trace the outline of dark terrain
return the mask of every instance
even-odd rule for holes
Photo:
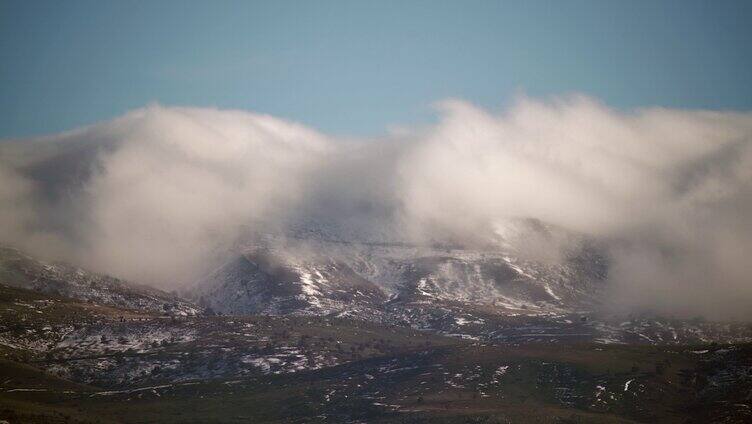
[[[351,277],[336,299],[321,292],[322,283],[303,294],[339,301],[335,312],[311,313],[309,297],[297,297],[308,305],[291,305],[299,310],[272,311],[258,307],[253,313],[223,316],[174,295],[60,264],[47,264],[10,249],[2,249],[0,263],[0,420],[14,423],[295,422],[453,423],[726,422],[752,422],[752,349],[749,325],[738,323],[713,323],[653,317],[607,317],[581,311],[511,314],[485,305],[441,298],[425,299],[432,293],[388,297],[358,277]],[[249,283],[261,275],[275,275],[279,283],[296,283],[299,277],[262,261],[251,261]],[[330,286],[337,276],[354,275],[342,265],[321,272]],[[268,303],[288,295],[289,287],[258,297]],[[357,302],[347,299],[348,290],[363,298]],[[418,281],[423,281],[430,265],[424,264]],[[355,306],[350,312],[337,309],[345,303]]]

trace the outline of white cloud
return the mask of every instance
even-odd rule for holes
[[[439,104],[443,116],[436,125],[369,142],[339,140],[273,117],[238,111],[150,106],[105,123],[41,140],[6,143],[0,150],[4,162],[0,192],[4,207],[0,207],[4,239],[40,251],[52,242],[56,253],[118,275],[169,285],[191,278],[211,263],[212,256],[233,243],[241,225],[261,225],[274,231],[301,219],[328,222],[354,232],[467,243],[487,243],[511,221],[532,218],[564,230],[594,238],[609,246],[613,261],[610,277],[615,300],[629,308],[646,306],[670,313],[749,316],[752,293],[746,256],[752,247],[752,113],[647,109],[626,113],[610,109],[587,97],[575,96],[551,101],[524,99],[500,113],[491,113],[456,99]],[[528,251],[558,250],[528,239]]]

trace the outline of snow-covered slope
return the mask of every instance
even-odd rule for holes
[[[319,230],[285,236],[257,235],[239,248],[240,254],[198,282],[191,295],[218,312],[235,313],[346,315],[368,320],[402,320],[404,314],[400,307],[418,304],[441,309],[450,303],[454,309],[476,310],[503,315],[542,315],[576,313],[593,310],[603,289],[606,270],[605,258],[593,249],[582,247],[556,264],[521,259],[513,249],[474,249],[445,245],[420,245],[401,242],[347,240]]]
[[[221,313],[244,314],[249,313],[275,315],[293,314],[306,315],[353,315],[366,319],[372,319],[379,314],[378,309],[387,299],[385,292],[372,282],[361,277],[347,265],[330,259],[326,260],[297,259],[282,252],[260,249],[240,254],[200,281],[193,294],[201,304]]]
[[[0,284],[33,290],[38,292],[56,295],[114,307],[135,310],[142,310],[180,316],[191,316],[203,313],[203,309],[185,300],[166,292],[128,282],[109,276],[93,273],[65,263],[48,263],[29,256],[15,249],[0,247]]]
[[[608,260],[597,248],[585,243],[570,251],[559,261],[554,263],[523,258],[512,248],[472,249],[455,246],[419,245],[400,242],[350,241],[310,232],[304,235],[255,237],[239,247],[240,254],[198,281],[189,295],[200,304],[220,313],[232,315],[248,314],[346,317],[389,326],[409,327],[459,338],[490,342],[572,342],[676,344],[716,340],[746,340],[748,333],[723,323],[699,323],[651,315],[610,315],[600,306],[607,284]]]

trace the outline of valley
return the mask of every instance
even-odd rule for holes
[[[205,292],[201,305],[172,294],[60,264],[43,262],[12,249],[3,249],[0,298],[0,419],[11,423],[290,422],[375,422],[379,423],[460,422],[745,422],[751,418],[749,393],[752,389],[752,349],[749,325],[635,316],[627,319],[599,315],[596,310],[551,307],[542,302],[518,310],[447,295],[431,261],[405,267],[418,282],[395,295],[364,278],[343,262],[281,264],[281,260],[246,255],[211,274],[215,281],[247,289],[236,293],[250,309],[232,310],[238,303],[210,303]],[[497,282],[509,284],[516,276],[506,268],[507,275],[495,269]]]

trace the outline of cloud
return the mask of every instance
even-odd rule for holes
[[[522,98],[506,110],[493,113],[457,99],[440,103],[441,118],[434,126],[408,130],[377,140],[343,140],[270,116],[239,111],[149,106],[109,122],[42,139],[0,144],[0,216],[3,241],[72,260],[100,270],[169,287],[194,279],[235,243],[242,228],[274,232],[316,223],[317,228],[338,232],[341,237],[385,238],[495,246],[506,243],[539,260],[552,260],[576,238],[585,237],[605,245],[612,263],[609,273],[612,307],[628,310],[651,309],[669,314],[751,318],[752,287],[747,257],[752,244],[752,113],[691,111],[655,108],[626,112],[613,110],[586,96],[572,96],[550,100]],[[520,221],[542,223],[565,236],[537,237],[518,232]]]
[[[402,164],[404,213],[417,222],[409,227],[430,234],[443,233],[460,238],[477,235],[509,220],[530,218],[608,243],[612,262],[610,277],[614,305],[684,315],[696,313],[712,316],[750,316],[748,305],[752,304],[751,270],[744,258],[752,248],[752,114],[744,113],[647,109],[629,113],[613,111],[589,98],[577,96],[548,102],[525,99],[497,116],[458,100],[441,104],[446,117],[408,153]]]
[[[18,172],[36,176],[39,183],[48,187],[58,185],[43,196],[43,209],[48,218],[37,223],[30,233],[47,232],[69,248],[61,255],[96,269],[138,280],[174,286],[192,278],[208,264],[212,256],[232,244],[240,226],[264,216],[284,214],[297,196],[304,177],[330,148],[326,138],[309,129],[271,117],[242,112],[173,108],[150,106],[113,121],[88,128],[69,135],[31,142],[42,146],[50,152],[32,164],[15,165]],[[74,146],[80,161],[71,161],[68,153]],[[60,182],[71,174],[79,177]]]

